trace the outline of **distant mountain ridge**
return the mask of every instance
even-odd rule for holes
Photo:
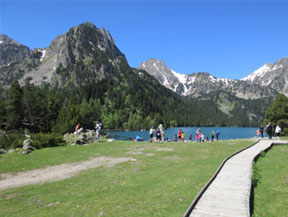
[[[242,80],[236,80],[224,78],[217,78],[207,73],[200,72],[187,75],[181,74],[174,71],[167,66],[166,66],[164,62],[156,59],[150,59],[138,65],[138,69],[146,70],[150,74],[154,76],[159,82],[168,88],[181,95],[188,96],[196,97],[213,92],[218,91],[227,91],[240,98],[247,99],[256,99],[274,96],[279,92],[279,89],[275,89],[274,86],[263,86],[261,83],[253,82],[244,79]],[[285,87],[284,90],[285,93]]]

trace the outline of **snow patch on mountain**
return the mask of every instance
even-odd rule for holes
[[[261,67],[247,76],[241,79],[241,80],[246,81],[250,81],[252,82],[256,79],[254,78],[260,77],[264,77],[266,73],[267,73],[273,70],[272,67],[273,65],[271,63],[267,63]]]
[[[196,81],[196,77],[189,77],[187,80],[187,85],[191,85],[192,84]]]
[[[163,84],[164,86],[169,85],[169,83],[167,77],[164,75],[163,74],[164,80]]]
[[[281,64],[279,65],[274,65],[272,69],[273,70],[281,69],[285,67]]]
[[[1,40],[0,43],[0,45],[4,43],[5,42]]]
[[[44,48],[43,50],[39,49],[38,52],[39,50],[42,54],[40,60],[40,62],[42,62],[46,54],[46,50]]]
[[[179,80],[179,82],[183,84],[184,85],[186,83],[187,77],[186,75],[178,73],[171,69],[172,74]]]

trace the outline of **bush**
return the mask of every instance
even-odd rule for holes
[[[3,149],[7,150],[13,148],[22,147],[23,145],[23,141],[27,138],[25,138],[24,134],[20,133],[13,133],[9,134],[0,136],[0,148]]]
[[[62,135],[61,134],[53,133],[49,133],[47,134],[43,133],[40,133],[32,135],[33,147],[36,147],[34,148],[39,149],[49,147],[54,147],[61,146],[65,145],[65,142]]]

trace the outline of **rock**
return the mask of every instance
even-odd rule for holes
[[[28,149],[21,152],[23,154],[28,154],[32,152],[32,150],[30,149]]]
[[[14,149],[10,149],[9,148],[8,153],[12,153],[16,150]]]
[[[94,142],[96,139],[96,137],[88,136],[87,139],[87,141],[92,142]]]
[[[95,137],[96,135],[95,131],[93,130],[87,130],[86,134],[88,138],[89,137]]]
[[[80,135],[82,136],[82,140],[87,141],[88,139],[87,135],[85,134]]]
[[[2,149],[0,149],[0,154],[6,154],[8,152],[6,150]]]
[[[82,134],[80,136],[79,134],[76,138],[76,142],[75,143],[80,145],[85,144],[86,140],[87,140],[87,136]]]
[[[67,133],[64,135],[64,139],[66,140],[70,135],[71,134]]]
[[[73,134],[66,134],[64,135],[64,139],[66,142],[66,143],[71,145],[72,146],[77,145],[75,144],[82,145],[87,143],[91,143],[96,141],[96,134],[94,130],[86,130],[81,132],[77,135]]]
[[[23,148],[24,150],[28,150],[32,145],[32,140],[30,139],[26,139],[23,143]]]

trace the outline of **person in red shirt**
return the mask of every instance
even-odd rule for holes
[[[178,141],[181,141],[181,137],[182,133],[181,129],[179,129],[178,134]]]
[[[78,123],[75,128],[76,135],[78,135],[80,127],[80,123]]]

